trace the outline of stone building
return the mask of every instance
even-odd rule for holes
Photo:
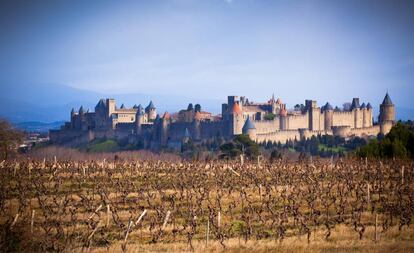
[[[380,133],[384,134],[388,133],[395,122],[395,107],[387,93],[380,107],[380,114],[376,125],[373,121],[373,110],[371,104],[360,103],[359,98],[353,98],[350,108],[344,109],[334,108],[329,102],[319,108],[316,101],[306,100],[304,105],[289,111],[285,104],[279,99],[272,98],[264,103],[252,103],[246,97],[228,96],[227,103],[222,104],[222,110],[221,117],[212,117],[210,113],[201,111],[201,106],[192,109],[192,105],[178,113],[178,117],[173,117],[167,112],[160,117],[152,101],[148,105],[145,109],[140,105],[129,108],[121,107],[117,108],[114,99],[101,99],[95,107],[95,112],[85,112],[82,105],[78,111],[71,110],[70,119],[60,130],[50,130],[50,140],[54,143],[69,145],[74,145],[90,141],[96,138],[105,138],[124,139],[131,143],[142,143],[146,148],[157,149],[164,147],[180,148],[182,142],[190,139],[195,142],[221,137],[229,139],[238,134],[248,134],[252,140],[260,143],[269,141],[284,143],[289,140],[297,140],[317,135],[332,135],[350,138],[355,136],[364,137],[375,136]]]

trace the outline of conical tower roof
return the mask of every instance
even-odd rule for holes
[[[366,107],[365,103],[362,103],[361,107],[359,108],[362,109],[366,109]]]
[[[151,109],[156,109],[152,101],[151,100],[149,104],[145,109],[147,111]]]
[[[351,110],[358,108],[360,108],[359,99],[360,98],[353,98],[351,106]]]
[[[333,108],[329,102],[327,102],[323,108],[325,110],[333,110]]]
[[[233,107],[232,110],[233,108],[233,113],[238,114],[242,114],[242,111],[238,103],[234,103]]]
[[[389,95],[387,91],[385,98],[384,96],[384,99],[382,103],[382,105],[393,105],[393,104]]]
[[[143,109],[140,103],[136,108],[137,110],[136,115],[143,115],[144,113]]]
[[[368,103],[366,107],[368,108],[366,109],[372,109],[372,107],[370,103]]]
[[[247,117],[247,119],[242,129],[243,134],[244,133],[246,133],[249,131],[247,130],[256,129],[254,124],[253,123],[250,119],[250,117]]]
[[[84,114],[84,109],[82,105],[79,109],[79,114]]]

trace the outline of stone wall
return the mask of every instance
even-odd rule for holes
[[[349,126],[353,128],[354,126],[354,122],[355,120],[354,115],[352,111],[339,111],[341,112],[334,111],[333,114],[333,122],[332,126]]]
[[[375,136],[379,134],[380,132],[380,125],[376,125],[374,126],[363,128],[355,128],[350,130],[350,136],[348,137],[355,136],[361,137],[370,136]]]
[[[286,130],[282,131],[278,130],[273,132],[267,133],[257,134],[256,137],[256,142],[260,143],[269,141],[276,142],[280,142],[284,144],[289,140],[299,140],[300,138],[300,134],[298,130]]]
[[[306,114],[296,115],[288,115],[287,118],[287,129],[290,130],[295,130],[303,128],[308,128],[309,126],[309,121],[308,123],[309,118],[308,113],[304,113]]]
[[[274,132],[280,130],[280,122],[279,117],[275,117],[275,119],[274,120],[264,121],[252,121],[256,129],[256,133],[259,134],[257,135],[262,134]]]

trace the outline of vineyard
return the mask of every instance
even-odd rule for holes
[[[100,251],[135,252],[139,246],[148,249],[161,245],[183,245],[179,251],[206,250],[213,246],[215,250],[229,249],[234,246],[254,242],[272,243],[276,247],[283,246],[294,238],[305,245],[313,245],[317,240],[330,241],[341,236],[337,229],[345,230],[354,241],[366,240],[375,245],[395,234],[394,242],[405,241],[409,250],[414,249],[414,231],[411,226],[414,213],[414,165],[412,161],[384,161],[350,160],[301,162],[233,161],[195,162],[115,161],[52,161],[1,161],[0,200],[1,247],[4,251],[45,252],[85,252]]]

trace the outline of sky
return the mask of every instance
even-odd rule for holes
[[[168,94],[196,98],[209,98],[225,100],[227,95],[244,95],[255,101],[266,101],[273,93],[292,106],[309,98],[338,105],[357,97],[378,105],[388,90],[396,106],[414,108],[412,98],[414,91],[414,1],[361,1],[350,1],[329,0],[325,1],[227,0],[75,1],[39,1],[2,0],[0,6],[0,83],[24,83],[30,85],[37,83],[58,83],[78,88],[113,94],[123,93]]]

